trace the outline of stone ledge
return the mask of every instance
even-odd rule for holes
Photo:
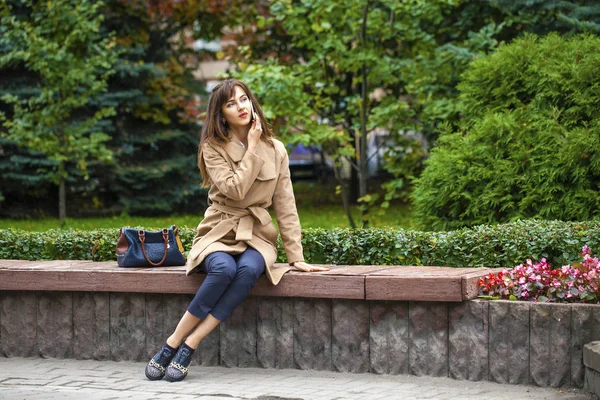
[[[600,341],[595,341],[585,345],[583,351],[583,361],[585,366],[594,370],[600,372]]]
[[[594,341],[585,345],[583,349],[583,363],[585,367],[584,389],[600,397],[600,341]]]
[[[429,302],[295,298],[250,296],[228,318],[204,340],[194,356],[195,364],[208,366],[286,368],[435,376],[549,387],[576,387],[599,388],[600,374],[583,363],[584,344],[600,340],[600,306],[584,304],[552,304],[475,300],[460,302]],[[113,360],[147,361],[175,328],[193,295],[100,292],[2,291],[0,295],[0,357],[44,357]]]
[[[322,298],[369,300],[438,301],[459,302],[475,298],[478,294],[477,281],[482,276],[501,269],[483,268],[417,267],[405,266],[351,266],[327,265],[331,270],[310,274],[294,271],[285,274],[279,285],[273,287],[263,275],[251,292],[252,296]],[[194,294],[206,276],[202,274],[186,276],[184,267],[134,268],[119,268],[115,262],[100,262],[73,260],[40,261],[0,260],[0,291],[62,291],[184,294]]]

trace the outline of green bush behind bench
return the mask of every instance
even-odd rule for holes
[[[600,135],[600,112],[600,75],[597,68],[600,63],[600,37],[595,35],[562,36],[552,33],[544,37],[526,35],[506,45],[502,45],[492,54],[476,58],[465,72],[459,85],[461,122],[460,127],[444,126],[422,174],[415,182],[413,197],[414,214],[416,225],[431,230],[449,230],[481,224],[490,224],[529,219],[589,220],[600,216]]]
[[[397,229],[304,229],[303,234],[303,245],[307,261],[314,263],[349,265],[432,265],[458,267],[486,266],[495,267],[508,267],[522,263],[528,258],[538,260],[545,256],[555,267],[577,261],[584,243],[597,253],[600,249],[600,220],[581,222],[544,221],[529,220],[496,225],[484,225],[445,232],[431,232]],[[69,259],[103,261],[115,260],[115,250],[118,233],[117,229],[106,229],[91,231],[63,230],[51,230],[44,232],[30,232],[7,229],[0,231],[0,259],[46,260],[59,259]],[[189,250],[195,233],[195,229],[181,229],[181,237],[184,247]],[[285,261],[285,254],[280,241],[279,246],[279,262]]]

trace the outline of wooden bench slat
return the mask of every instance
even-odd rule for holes
[[[327,275],[368,275],[381,270],[389,269],[389,266],[380,266],[358,265],[321,265],[331,269],[328,271],[319,272],[320,274]]]
[[[287,273],[277,286],[273,286],[266,278],[261,277],[256,286],[251,290],[250,295],[261,296],[291,297],[327,298],[350,299],[364,299],[364,277],[360,276],[334,276],[322,274],[304,274],[295,272],[293,273]]]
[[[369,276],[392,276],[415,277],[423,277],[427,276],[432,277],[439,277],[461,276],[467,273],[473,272],[472,269],[445,267],[429,267],[407,266],[388,266],[386,269],[375,271],[369,274]]]
[[[372,275],[366,277],[365,286],[366,300],[390,300],[423,301],[436,301],[459,302],[463,300],[462,295],[462,278],[458,276],[443,277],[441,276],[427,276],[421,277],[413,276],[403,277],[400,279],[392,279],[386,276],[376,276]]]
[[[436,267],[345,265],[328,265],[330,271],[307,273],[293,270],[286,274],[278,285],[274,287],[263,275],[249,294],[256,296],[326,298],[382,300],[431,301],[462,301],[474,298],[478,295],[477,282],[481,276],[501,270],[501,268],[462,268]],[[205,278],[204,274],[185,275],[185,266],[149,268],[119,268],[116,262],[101,262],[70,260],[36,261],[0,260],[0,291],[78,291],[194,294]]]

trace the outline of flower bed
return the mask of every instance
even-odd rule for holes
[[[491,273],[479,280],[480,297],[490,299],[502,299],[541,302],[563,302],[598,303],[599,299],[600,273],[600,263],[598,257],[592,257],[592,250],[587,246],[583,246],[581,256],[584,259],[580,262],[575,262],[554,270],[545,258],[534,264],[531,259],[511,269],[506,269],[496,274]]]

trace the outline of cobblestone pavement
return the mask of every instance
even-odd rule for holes
[[[232,400],[290,400],[403,399],[465,399],[506,400],[535,399],[588,400],[596,398],[579,390],[561,390],[519,385],[504,385],[488,382],[459,381],[447,378],[339,373],[332,372],[246,368],[200,367],[192,365],[189,376],[182,382],[150,381],[145,378],[143,371],[145,363],[79,360],[0,358],[0,399],[80,399],[87,400],[164,398],[169,399]]]

